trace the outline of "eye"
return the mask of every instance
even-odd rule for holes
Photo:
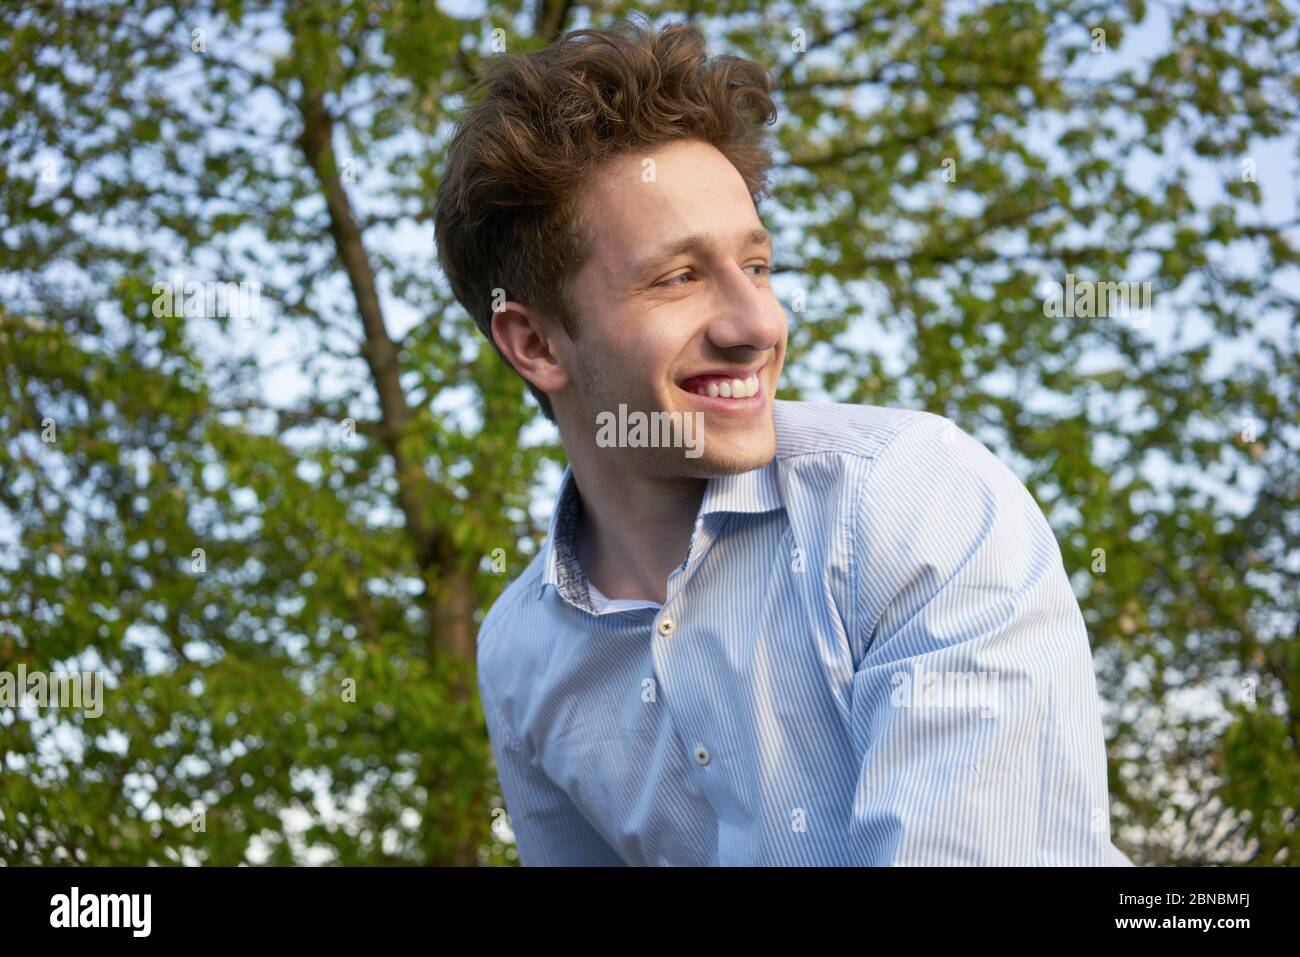
[[[770,274],[771,268],[767,263],[754,263],[745,268],[757,268],[763,271],[756,275],[767,276]]]
[[[675,280],[684,279],[690,276],[690,272],[686,272],[662,281],[655,283],[654,286],[662,288],[673,288],[681,285]]]

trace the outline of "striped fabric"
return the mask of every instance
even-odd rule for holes
[[[775,401],[777,454],[764,469],[709,480],[686,559],[668,578],[666,603],[608,600],[591,589],[576,558],[573,537],[580,503],[568,468],[545,546],[488,612],[478,637],[479,688],[512,830],[524,865],[1132,865],[1111,843],[1104,742],[1088,637],[1053,534],[1023,483],[980,443],[945,418],[899,408]]]

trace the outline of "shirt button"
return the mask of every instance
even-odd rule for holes
[[[694,755],[695,760],[699,765],[703,766],[708,764],[710,760],[710,753],[706,747],[700,745],[695,748]]]
[[[660,622],[658,626],[658,630],[660,634],[666,637],[671,635],[675,628],[675,624],[671,618],[665,617]]]

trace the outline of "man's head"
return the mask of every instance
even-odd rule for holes
[[[479,89],[484,94],[462,123],[450,149],[434,217],[439,256],[457,297],[560,429],[568,450],[596,445],[601,414],[669,412],[703,424],[703,457],[688,457],[679,449],[635,449],[646,469],[664,475],[708,475],[752,469],[769,462],[775,446],[771,403],[784,359],[787,319],[767,280],[772,253],[756,211],[771,158],[763,146],[763,126],[775,118],[768,74],[752,61],[727,56],[708,59],[699,33],[681,23],[658,31],[623,23],[618,31],[574,30],[537,53],[494,59]],[[734,378],[759,386],[751,400],[723,398]]]

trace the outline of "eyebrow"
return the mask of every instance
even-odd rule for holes
[[[665,267],[673,260],[689,252],[716,252],[724,246],[717,236],[711,233],[695,233],[681,238],[645,257],[631,262],[624,272],[625,278],[629,281],[640,280],[657,270]],[[744,247],[757,246],[772,246],[772,240],[768,231],[761,227],[756,227],[740,235],[740,245]]]

